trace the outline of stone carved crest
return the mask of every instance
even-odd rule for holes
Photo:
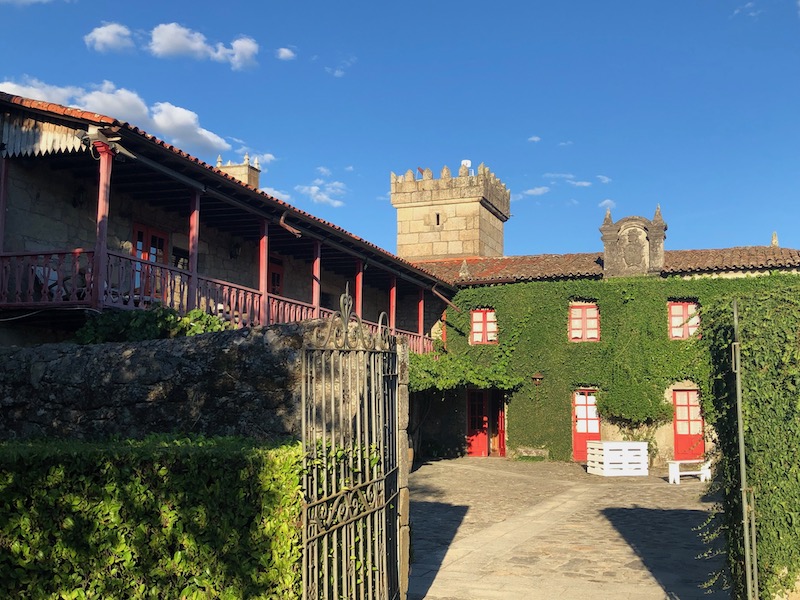
[[[659,207],[652,220],[636,216],[623,218],[614,223],[609,210],[600,229],[604,246],[604,255],[603,260],[605,277],[645,275],[658,275],[664,266],[664,243],[667,226],[661,215]]]

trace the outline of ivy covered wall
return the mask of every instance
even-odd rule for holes
[[[800,279],[796,275],[778,274],[759,277],[681,279],[648,277],[527,282],[461,289],[452,301],[462,312],[449,309],[446,314],[446,348],[432,355],[412,355],[410,388],[414,391],[458,390],[468,386],[506,390],[508,400],[506,418],[508,449],[546,448],[551,459],[570,460],[572,455],[571,394],[578,387],[597,388],[598,408],[602,421],[620,426],[624,435],[641,436],[672,421],[672,406],[665,401],[665,390],[677,382],[691,381],[698,385],[706,423],[714,423],[708,350],[697,339],[669,340],[667,306],[668,301],[697,301],[701,307],[715,300],[760,290],[783,289],[794,295],[800,291]],[[599,342],[569,342],[567,336],[568,306],[574,300],[595,300],[600,312],[601,333]],[[495,308],[500,336],[498,345],[469,345],[470,309]],[[545,377],[536,387],[530,377],[540,371]]]

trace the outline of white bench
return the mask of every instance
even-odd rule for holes
[[[701,482],[711,480],[710,461],[702,459],[696,459],[694,460],[678,460],[668,461],[668,465],[669,473],[668,480],[670,484],[679,484],[681,476],[689,475],[698,476]],[[683,466],[691,467],[696,465],[697,468],[682,469]]]

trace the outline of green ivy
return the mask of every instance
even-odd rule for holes
[[[510,446],[548,447],[552,459],[567,460],[571,457],[571,394],[579,386],[598,389],[598,410],[605,420],[618,424],[629,437],[646,436],[672,417],[672,407],[664,401],[664,392],[673,383],[689,379],[699,386],[707,422],[715,420],[711,396],[709,349],[698,339],[670,340],[668,335],[667,302],[678,300],[695,300],[703,307],[717,299],[748,291],[774,288],[797,294],[798,278],[787,274],[758,277],[680,279],[651,277],[527,282],[461,289],[452,300],[462,311],[448,309],[446,319],[446,347],[428,355],[413,355],[410,361],[410,390],[417,392],[428,390],[451,390],[466,386],[508,390],[508,441]],[[576,343],[567,340],[568,307],[571,300],[594,300],[600,309],[601,341]],[[494,307],[499,327],[499,344],[469,346],[470,309]],[[545,375],[541,386],[534,386],[530,376],[539,371]],[[703,327],[707,318],[703,312]]]
[[[230,324],[216,315],[211,315],[200,309],[193,309],[183,316],[172,308],[158,306],[143,310],[107,310],[89,319],[75,334],[77,343],[88,344],[110,342],[133,342],[154,339],[161,339],[195,335],[230,329]]]
[[[231,438],[210,439],[153,437],[146,440],[102,443],[60,442],[3,443],[0,447],[0,597],[9,598],[55,599],[204,598],[297,598],[301,588],[300,559],[303,551],[300,533],[302,455],[298,442],[261,446],[247,440]]]
[[[800,523],[800,409],[800,296],[796,290],[773,289],[737,294],[738,302],[741,358],[740,365],[743,428],[748,484],[754,490],[757,539],[758,577],[762,598],[774,598],[794,588],[800,574],[800,538],[797,534]],[[741,489],[735,381],[731,360],[731,345],[733,340],[732,298],[720,298],[706,308],[703,342],[713,360],[714,409],[718,415],[715,424],[721,455],[718,471],[723,493],[722,509],[717,516],[728,536],[728,563],[733,580],[735,597],[745,597],[745,581]]]

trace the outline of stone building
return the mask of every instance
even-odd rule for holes
[[[453,291],[449,284],[405,260],[260,190],[258,161],[223,165],[221,156],[213,167],[129,124],[110,117],[0,92],[0,344],[28,344],[65,339],[90,315],[107,310],[134,310],[167,305],[183,314],[195,308],[217,314],[241,326],[266,325],[329,315],[337,309],[340,295],[349,287],[356,314],[376,328],[381,314],[386,312],[388,328],[409,338],[412,350],[423,352],[431,349],[429,331],[441,312],[442,298]]]
[[[703,250],[665,250],[667,226],[659,206],[651,219],[633,215],[614,221],[609,211],[599,228],[602,251],[589,253],[504,256],[502,227],[509,216],[509,191],[484,164],[474,176],[464,164],[454,178],[446,166],[436,180],[429,170],[391,177],[392,202],[397,210],[398,254],[459,288],[443,318],[442,335],[447,353],[474,361],[475,368],[503,365],[505,378],[520,381],[513,389],[463,382],[452,389],[415,394],[412,410],[417,447],[422,454],[504,455],[508,453],[543,455],[561,459],[586,460],[586,441],[618,439],[632,433],[619,428],[617,419],[601,418],[596,405],[599,396],[619,405],[621,394],[646,394],[646,388],[624,380],[630,380],[664,381],[650,402],[666,404],[671,415],[667,423],[647,432],[659,460],[701,457],[709,447],[702,411],[702,391],[708,387],[695,364],[680,363],[679,357],[694,355],[702,303],[741,290],[787,284],[800,266],[800,251],[778,247],[775,237],[771,245]],[[625,322],[644,312],[653,317],[638,331],[625,328]],[[653,356],[648,365],[632,366],[626,363],[648,362],[625,354],[630,344],[637,344],[641,355]]]

